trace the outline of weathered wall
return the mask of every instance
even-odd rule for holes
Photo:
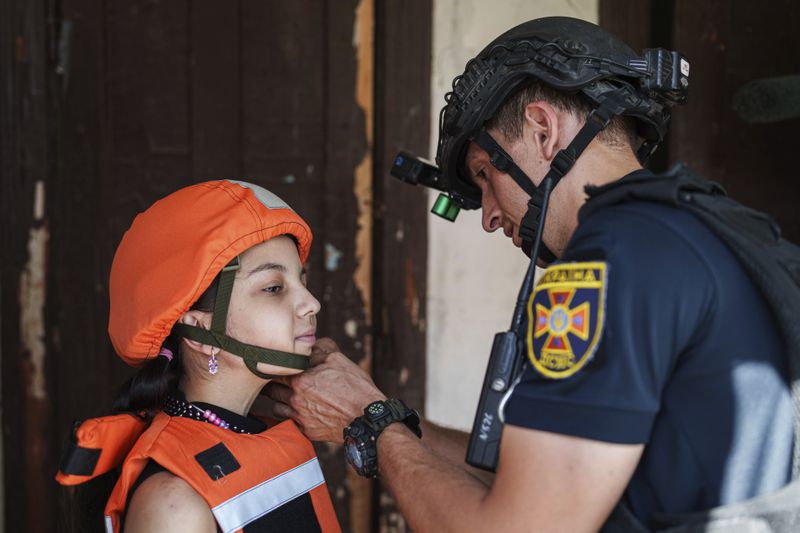
[[[0,385],[3,429],[0,494],[0,529],[11,531],[54,531],[72,515],[59,515],[59,488],[52,479],[73,420],[107,413],[119,384],[132,373],[113,353],[106,331],[108,311],[107,276],[115,247],[136,213],[167,193],[199,180],[236,176],[268,188],[289,202],[314,230],[315,242],[309,261],[309,286],[323,304],[317,331],[335,338],[345,353],[374,373],[376,380],[386,391],[422,406],[424,387],[424,309],[426,234],[425,194],[390,177],[388,170],[398,147],[424,152],[428,144],[431,1],[375,0],[228,1],[198,0],[112,2],[100,0],[11,0],[0,3],[0,230],[0,323]],[[355,476],[345,463],[341,447],[320,445],[318,450],[343,530],[359,533],[372,530],[379,519],[390,525],[400,521],[390,502],[377,505],[376,483]]]
[[[427,367],[426,414],[432,421],[467,430],[471,425],[494,333],[508,328],[516,295],[528,262],[527,258],[509,242],[501,232],[490,235],[481,230],[480,212],[461,212],[456,224],[432,216],[429,222],[427,325]],[[444,95],[450,88],[453,77],[461,73],[466,62],[497,35],[523,21],[543,16],[562,15],[597,21],[598,0],[499,0],[492,2],[477,0],[436,0],[434,4],[433,25],[431,124],[431,155],[435,155],[435,148],[438,137],[438,118]],[[431,194],[431,204],[437,195]]]

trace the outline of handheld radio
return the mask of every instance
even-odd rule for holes
[[[531,251],[531,261],[520,289],[509,330],[495,335],[469,442],[466,462],[475,467],[495,472],[503,427],[502,409],[504,402],[524,368],[525,356],[525,319],[527,300],[533,288],[536,258],[538,257],[545,217],[550,196],[555,180],[547,175],[540,186],[542,192],[541,217]],[[391,174],[404,182],[414,185],[420,184],[439,191],[446,191],[438,169],[430,162],[406,152],[400,152],[394,160]],[[431,212],[450,221],[455,220],[459,210],[446,194],[441,194]]]
[[[541,213],[542,219],[537,229],[536,237],[531,250],[531,261],[519,291],[511,324],[509,330],[495,335],[467,450],[466,462],[475,467],[494,472],[496,470],[504,421],[503,412],[505,401],[522,373],[526,357],[524,341],[526,337],[525,320],[527,301],[533,287],[536,260],[538,256],[544,224],[544,219],[553,185],[553,180],[548,177],[542,183],[543,200]]]

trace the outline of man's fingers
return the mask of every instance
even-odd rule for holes
[[[319,351],[317,352],[312,352],[310,359],[310,366],[313,367],[318,365],[324,362],[330,354],[327,352]]]
[[[339,351],[338,345],[331,339],[327,337],[318,338],[312,349],[312,353],[315,352],[323,352],[328,353],[336,351]]]
[[[292,408],[287,405],[279,402],[274,404],[272,408],[273,414],[276,418],[283,419],[287,419],[296,417],[296,412]]]
[[[274,381],[265,386],[265,392],[268,397],[277,402],[280,402],[285,404],[289,404],[293,391],[286,385]]]
[[[288,376],[279,376],[272,378],[271,382],[270,383],[275,383],[284,385],[291,388],[290,381],[290,380],[292,376],[290,375]],[[267,391],[269,388],[269,384],[267,386]]]

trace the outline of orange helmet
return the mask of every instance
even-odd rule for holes
[[[296,239],[301,262],[306,263],[313,235],[307,224],[280,198],[260,186],[239,181],[221,180],[200,183],[183,188],[158,201],[137,216],[118,247],[111,267],[109,332],[115,351],[128,365],[139,366],[158,354],[162,344],[174,328],[181,335],[203,343],[219,347],[244,358],[250,370],[263,377],[270,377],[256,371],[256,362],[262,362],[293,368],[307,368],[308,357],[247,345],[225,335],[225,320],[239,254],[253,246],[280,235],[288,234]],[[211,330],[176,323],[191,307],[221,272]]]

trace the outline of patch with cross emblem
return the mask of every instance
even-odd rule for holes
[[[603,262],[578,262],[553,265],[541,277],[529,299],[527,308],[528,316],[527,348],[529,357],[534,369],[547,378],[560,379],[570,377],[583,368],[594,356],[603,333],[607,275],[607,265]]]

